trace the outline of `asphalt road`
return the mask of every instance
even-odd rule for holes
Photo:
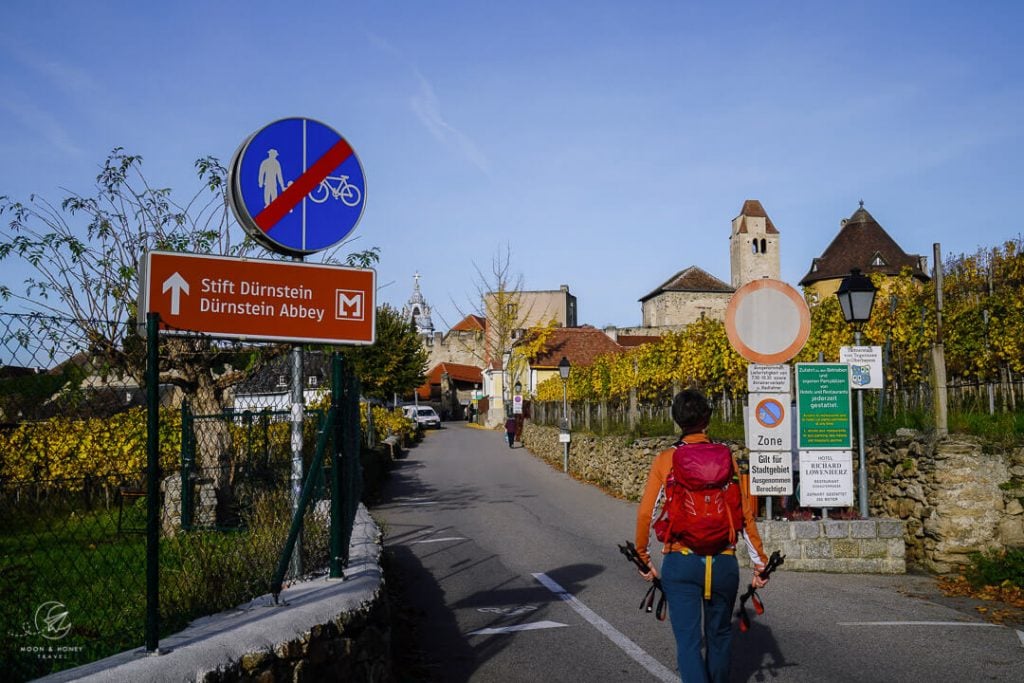
[[[431,432],[401,460],[387,483],[381,503],[370,510],[385,529],[385,548],[405,602],[403,616],[415,637],[417,665],[403,667],[405,680],[458,681],[678,681],[670,626],[637,609],[647,587],[616,547],[632,535],[635,506],[570,478],[520,448],[508,449],[501,432],[472,428],[462,423],[446,423],[445,429]],[[980,620],[971,606],[942,598],[928,576],[835,575],[781,571],[762,592],[766,614],[754,617],[751,631],[734,635],[732,681],[1024,681],[1024,627],[996,626]]]

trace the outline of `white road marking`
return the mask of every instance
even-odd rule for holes
[[[576,598],[545,574],[533,572],[532,576],[567,604],[616,645],[658,679],[667,683],[675,683],[679,682],[679,676],[666,667]]]
[[[1021,646],[1024,647],[1024,631],[1017,630],[1016,632],[1021,643]]]
[[[998,627],[1001,625],[983,622],[929,621],[879,621],[877,622],[838,622],[837,625],[842,626],[940,626],[944,627],[948,626],[963,627]]]
[[[420,506],[428,505],[432,505],[436,504],[436,501],[412,501],[410,502],[401,502],[393,503],[393,507]]]
[[[541,621],[503,627],[495,627],[482,629],[468,633],[467,635],[493,635],[524,631],[565,627],[569,625],[551,621]]]
[[[446,537],[442,538],[433,538],[415,541],[411,544],[416,544],[435,543],[442,542],[455,541],[468,540],[464,537]]]

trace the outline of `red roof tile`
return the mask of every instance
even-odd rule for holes
[[[451,328],[451,331],[484,331],[486,322],[484,318],[471,313],[461,321]]]
[[[631,348],[650,343],[655,343],[662,339],[662,337],[658,335],[622,335],[620,334],[617,339],[618,344],[625,348]]]
[[[757,217],[765,219],[765,232],[768,234],[778,234],[778,231],[765,211],[759,200],[753,199],[749,199],[745,201],[740,213],[739,217]],[[737,232],[742,233],[747,233],[746,221],[742,220]]]
[[[427,382],[430,384],[439,384],[443,373],[447,372],[451,380],[478,383],[482,383],[482,372],[480,368],[473,366],[462,364],[444,362],[437,365],[428,373]]]
[[[621,353],[624,348],[598,329],[590,326],[584,326],[575,328],[556,328],[552,330],[546,345],[546,350],[531,361],[531,366],[535,368],[556,368],[564,355],[573,365],[590,366],[597,357],[609,353]]]

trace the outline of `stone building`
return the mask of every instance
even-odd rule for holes
[[[577,327],[577,298],[570,293],[568,285],[564,284],[557,290],[536,290],[508,292],[504,295],[510,299],[505,305],[515,308],[506,312],[508,319],[517,321],[519,327],[524,330],[534,326],[543,325],[554,319],[559,327]],[[498,294],[494,292],[489,292],[484,303],[485,311],[494,311]]]
[[[642,310],[642,328],[656,328],[671,329],[680,328],[706,316],[717,319],[723,319],[728,302],[734,291],[733,287],[713,276],[697,266],[691,266],[674,275],[654,290],[640,299]]]
[[[649,334],[653,331],[662,332],[679,329],[704,317],[723,320],[728,302],[735,290],[753,280],[765,277],[780,279],[780,234],[758,200],[750,199],[745,201],[738,216],[732,220],[729,242],[731,275],[730,285],[697,266],[691,266],[678,272],[641,299],[642,321],[640,328],[619,328],[618,334]]]
[[[855,268],[866,274],[881,273],[887,276],[898,276],[903,268],[909,268],[912,276],[922,282],[928,281],[926,256],[907,254],[859,202],[860,206],[849,219],[841,220],[839,232],[821,255],[813,260],[807,273],[799,283],[820,301],[835,294],[842,279]]]

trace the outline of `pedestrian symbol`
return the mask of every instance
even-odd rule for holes
[[[360,162],[348,142],[338,133],[321,122],[303,118],[290,118],[275,122],[258,131],[241,145],[231,164],[229,185],[230,203],[239,221],[247,232],[270,249],[293,255],[313,253],[335,245],[351,233],[361,216],[365,202],[365,179]]]
[[[755,416],[758,423],[767,428],[773,428],[779,425],[783,419],[785,414],[784,409],[781,403],[775,399],[768,398],[761,401],[756,407]]]

